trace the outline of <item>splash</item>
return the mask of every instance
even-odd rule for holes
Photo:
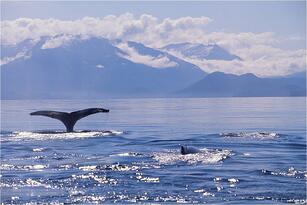
[[[138,179],[140,181],[147,183],[159,183],[160,181],[159,177],[154,177],[144,176],[143,173],[139,172],[136,172],[136,179]]]
[[[191,164],[201,163],[206,164],[214,164],[222,161],[231,155],[233,153],[229,150],[208,149],[204,148],[205,149],[201,149],[199,153],[193,154],[182,155],[176,151],[165,152],[159,153],[154,153],[153,155],[153,159],[157,160],[160,164],[173,164],[179,161],[182,161]]]
[[[293,177],[299,179],[303,179],[307,180],[307,171],[303,171],[295,169],[294,167],[290,167],[288,170],[284,171],[277,170],[277,171],[262,170],[260,171],[264,174],[266,174],[276,176]]]
[[[131,165],[124,165],[118,164],[114,164],[112,165],[105,165],[104,168],[105,170],[118,171],[133,171],[141,169],[139,166]]]
[[[49,189],[56,189],[52,185],[45,182],[41,179],[36,179],[28,178],[24,180],[12,181],[1,181],[0,186],[2,188],[10,188],[19,189],[25,187],[41,187]]]
[[[27,171],[32,171],[30,170],[37,171],[43,171],[44,169],[48,168],[48,165],[37,164],[33,165],[17,165],[5,164],[1,164],[0,167],[0,171],[10,170]]]
[[[251,133],[245,132],[240,132],[238,133],[220,133],[220,136],[228,138],[246,138],[259,139],[263,140],[268,139],[273,139],[279,137],[279,134],[272,132],[249,132]]]
[[[195,193],[202,193],[203,196],[209,196],[214,197],[215,195],[216,194],[207,191],[203,189],[197,189],[199,190],[194,190]]]
[[[108,176],[102,175],[103,176],[93,173],[86,173],[88,174],[77,175],[73,174],[71,177],[71,180],[74,181],[80,182],[81,179],[81,181],[91,180],[97,183],[102,184],[111,184],[115,185],[117,184],[117,180],[112,178],[106,177]]]
[[[109,155],[112,156],[116,156],[125,157],[129,157],[142,156],[142,154],[141,153],[131,152],[126,152],[117,154],[113,155]]]
[[[33,148],[32,151],[35,152],[42,152],[46,150],[46,148]]]
[[[120,135],[124,133],[125,132],[113,130],[107,131],[84,131],[80,130],[82,131],[70,132],[70,133],[59,131],[49,131],[37,132],[23,131],[19,131],[13,132],[6,137],[1,137],[1,142],[10,141],[26,141],[31,140],[31,141],[35,140],[39,141],[50,140],[58,140],[73,139],[92,138],[97,137],[101,137],[113,135]],[[37,151],[41,151],[39,150],[33,150],[34,152]]]

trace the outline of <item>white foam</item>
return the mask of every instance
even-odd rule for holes
[[[307,203],[307,199],[291,199],[286,201],[289,203],[300,204],[306,204]]]
[[[1,138],[1,141],[15,141],[36,140],[55,140],[72,139],[87,138],[96,137],[100,137],[114,135],[119,135],[124,133],[121,131],[111,130],[109,131],[79,131],[67,133],[65,132],[55,132],[57,131],[49,132],[37,132],[21,131],[13,132],[10,136],[5,138]],[[35,151],[40,151],[39,149],[35,149]]]
[[[216,195],[214,194],[209,192],[203,189],[197,189],[199,190],[194,190],[195,193],[202,193],[204,197],[205,196],[210,196],[214,197]]]
[[[180,153],[172,151],[168,152],[164,152],[154,153],[152,158],[158,161],[162,164],[171,164],[175,163],[179,161],[183,161],[188,163],[191,164],[199,163],[208,164],[214,164],[224,160],[225,159],[231,155],[231,151],[229,150],[219,150],[201,149],[201,152],[195,154],[191,154],[181,155]]]
[[[47,166],[45,165],[38,164],[36,165],[28,165],[24,166],[25,169],[34,170],[41,170],[45,168],[47,168]]]
[[[217,191],[220,192],[222,189],[223,191],[223,186],[216,186]]]
[[[231,178],[228,179],[229,185],[231,187],[235,187],[236,185],[239,181],[239,179]]]
[[[143,176],[143,174],[139,172],[136,172],[136,179],[137,179],[144,182],[149,183],[159,183],[160,181],[159,177],[153,177]]]
[[[203,196],[210,196],[214,197],[216,195],[214,194],[209,192],[205,192],[204,191]]]
[[[139,166],[131,165],[132,166],[128,165],[124,165],[116,164],[112,164],[114,165],[110,165],[106,166],[106,169],[109,169],[113,171],[134,171],[140,169],[140,167]]]
[[[37,180],[33,180],[35,179],[28,178],[27,180],[26,178],[25,185],[28,186],[34,187],[38,187],[53,188],[49,185],[47,184],[45,184]]]
[[[116,155],[118,156],[131,156],[130,153],[120,153],[118,154]]]
[[[30,178],[26,180],[26,184],[32,186],[40,186],[43,184],[39,182]]]
[[[279,137],[279,134],[272,132],[249,132],[251,133],[245,132],[241,132],[237,133],[220,133],[220,136],[227,137],[236,138],[247,138],[264,139],[273,139]]]
[[[41,152],[45,150],[45,148],[33,148],[32,151],[35,152]]]
[[[117,181],[116,180],[111,178],[107,178],[107,177],[103,175],[104,176],[100,176],[93,173],[87,173],[89,174],[77,175],[72,175],[72,179],[75,180],[81,180],[79,179],[86,180],[93,180],[101,184],[117,184]]]
[[[262,170],[262,173],[278,176],[294,177],[297,178],[303,178],[307,180],[307,171],[303,171],[295,169],[294,167],[290,167],[287,171],[274,171]]]
[[[17,196],[12,196],[11,198],[14,202],[14,200],[18,200],[20,198]]]
[[[161,180],[157,177],[142,177],[144,178],[140,178],[140,180],[145,182],[148,183],[159,183],[160,181]]]
[[[102,196],[98,196],[90,195],[88,196],[82,196],[74,197],[73,200],[73,204],[91,204],[96,203],[94,204],[99,204],[105,201],[106,197]]]
[[[123,157],[136,156],[141,155],[141,154],[133,152],[124,152],[126,153],[121,153],[113,155],[109,155],[112,156],[118,156]]]
[[[60,165],[59,168],[62,169],[67,170],[73,167],[72,165],[68,164],[63,164],[65,165]]]
[[[200,189],[198,190],[194,190],[195,193],[202,193],[206,191],[204,189]]]
[[[230,183],[238,183],[240,181],[237,179],[233,178],[229,178],[228,181]]]
[[[0,164],[0,170],[10,170],[14,169],[14,165],[6,164]]]
[[[170,203],[171,202],[182,203],[180,204],[185,203],[191,204],[191,202],[184,198],[183,198],[179,195],[170,195],[168,196],[158,196],[154,198],[154,201],[157,202],[166,202],[166,204]]]
[[[223,179],[220,177],[215,177],[214,180],[214,182],[219,182]]]
[[[80,170],[87,171],[95,171],[97,168],[98,167],[94,165],[92,166],[85,166],[79,167]]]

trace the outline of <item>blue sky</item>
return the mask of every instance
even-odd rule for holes
[[[59,1],[49,2],[45,1],[33,2],[5,2],[1,1],[2,31],[2,43],[13,44],[20,42],[28,38],[36,39],[48,35],[54,38],[60,34],[67,36],[51,40],[45,47],[53,47],[58,46],[70,40],[73,35],[104,37],[110,39],[119,39],[136,41],[152,47],[158,48],[171,43],[189,42],[205,44],[215,42],[245,60],[241,62],[203,62],[193,61],[196,65],[209,69],[237,73],[248,71],[262,75],[281,75],[306,69],[306,1],[218,1],[214,2],[208,1],[200,1],[192,2],[188,1],[170,2],[154,1],[133,2],[71,1]]]
[[[159,18],[176,18],[184,16],[193,16],[191,17],[207,16],[214,19],[215,23],[211,25],[208,29],[214,30],[236,32],[255,32],[272,31],[280,34],[289,35],[304,35],[306,20],[306,1],[280,1],[266,2],[262,1],[252,2],[227,2],[223,1],[213,2],[125,2],[98,2],[100,1],[88,2],[79,1],[53,2],[42,1],[40,2],[2,2],[2,20],[13,20],[21,17],[38,18],[55,18],[65,20],[69,20],[78,19],[86,16],[101,17],[112,14],[119,15],[128,12],[132,13],[137,16],[145,13],[150,14]]]

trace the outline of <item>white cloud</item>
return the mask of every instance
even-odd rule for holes
[[[223,72],[236,74],[253,73],[258,76],[264,77],[273,76],[281,76],[286,75],[304,70],[306,66],[306,50],[302,49],[293,51],[285,51],[280,49],[268,47],[255,46],[250,49],[241,49],[237,54],[245,60],[234,60],[230,61],[222,60],[213,60],[199,59],[191,57],[187,57],[178,52],[172,51],[170,53],[175,56],[184,60],[192,63],[198,66],[208,73],[219,71]]]
[[[146,65],[157,68],[164,68],[173,67],[177,66],[177,63],[172,61],[166,56],[162,56],[155,57],[147,55],[142,55],[137,52],[134,48],[130,47],[129,47],[127,43],[122,43],[115,45],[124,52],[127,54],[125,55],[121,54],[117,54],[124,58],[126,58],[126,59],[136,63],[140,63]]]
[[[74,39],[74,36],[70,35],[59,35],[61,36],[57,36],[50,38],[52,39],[49,39],[43,44],[41,48],[44,49],[50,49],[58,47],[62,45],[68,44],[70,42]]]
[[[225,48],[234,54],[239,56],[244,60],[239,62],[235,61],[198,61],[194,59],[193,62],[209,72],[214,70],[225,71],[232,73],[242,73],[251,72],[262,76],[277,75],[282,75],[306,69],[306,50],[286,50],[275,47],[282,41],[272,32],[255,33],[249,32],[232,33],[222,32],[208,32],[206,28],[208,24],[214,22],[211,18],[203,16],[201,17],[183,17],[175,19],[166,18],[164,19],[159,19],[151,15],[146,14],[136,17],[129,13],[117,16],[111,15],[100,18],[86,17],[73,21],[53,19],[38,19],[22,18],[15,20],[1,22],[2,35],[1,44],[15,44],[29,38],[34,39],[38,39],[44,36],[53,37],[41,48],[53,48],[67,43],[76,36],[83,38],[96,37],[101,37],[111,39],[121,39],[124,41],[136,41],[152,47],[158,48],[171,43],[189,42],[206,44],[211,43],[215,43]],[[133,49],[128,52],[129,56],[125,57],[138,62],[155,64],[158,68],[164,63],[170,67],[171,63],[167,57],[154,58],[150,56],[143,56],[138,54]]]
[[[97,63],[96,68],[104,68],[104,66],[100,64],[98,64]]]
[[[3,35],[2,42],[4,44],[15,44],[29,38],[36,39],[45,36],[50,36],[52,37],[63,34],[68,35],[76,35],[89,37],[92,36],[104,37],[110,39],[115,39],[119,38],[125,40],[142,38],[147,41],[152,43],[158,39],[160,43],[166,43],[160,37],[168,37],[169,41],[173,39],[171,34],[180,31],[184,32],[196,29],[203,29],[208,23],[212,21],[209,17],[204,17],[195,18],[189,17],[184,17],[176,19],[171,19],[167,18],[161,21],[160,21],[155,17],[150,15],[144,14],[137,19],[131,13],[128,13],[117,16],[111,15],[101,18],[85,17],[79,20],[68,21],[53,19],[38,19],[22,18],[11,21],[2,21],[1,26]],[[144,34],[150,34],[145,39]]]
[[[5,57],[0,60],[0,65],[4,65],[9,63],[18,59],[23,58],[25,59],[29,57],[29,56],[26,55],[26,52],[20,52],[15,55],[16,56],[10,57]]]

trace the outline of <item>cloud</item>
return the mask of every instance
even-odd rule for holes
[[[96,67],[97,68],[102,69],[100,68],[104,68],[104,66],[100,64],[97,64]]]
[[[225,48],[233,54],[237,55],[243,59],[243,62],[230,61],[232,62],[218,61],[200,61],[196,59],[186,59],[200,66],[206,71],[227,71],[231,73],[244,73],[251,72],[262,76],[277,75],[282,75],[304,70],[306,69],[306,50],[288,50],[276,48],[276,45],[281,44],[283,40],[274,33],[269,31],[260,33],[244,32],[235,33],[225,32],[208,32],[207,25],[215,22],[209,17],[204,16],[198,17],[183,17],[175,19],[167,18],[163,19],[159,19],[151,15],[146,14],[136,17],[130,13],[126,13],[118,16],[110,15],[100,18],[86,17],[73,21],[53,19],[37,19],[23,18],[1,22],[2,38],[0,43],[8,45],[16,44],[26,39],[38,39],[44,36],[48,36],[53,38],[42,46],[43,49],[52,48],[67,44],[76,36],[86,39],[92,37],[101,37],[113,40],[118,39],[125,41],[136,41],[155,48],[160,48],[168,44],[186,42],[208,44],[215,43]],[[164,63],[170,67],[172,64],[167,57],[154,58],[150,56],[144,56],[140,55],[133,49],[126,48],[128,54],[125,58],[138,62],[146,64],[155,64],[158,68]]]
[[[202,29],[213,20],[208,17],[202,17],[196,18],[188,17],[184,17],[176,19],[171,19],[167,18],[161,21],[160,21],[155,17],[150,15],[144,14],[137,18],[135,18],[131,13],[127,13],[117,16],[111,15],[101,18],[85,17],[79,20],[68,21],[53,19],[38,19],[22,18],[11,21],[1,21],[2,37],[2,44],[15,44],[27,39],[36,39],[45,36],[49,36],[54,37],[60,35],[70,35],[72,36],[77,35],[85,37],[89,37],[93,36],[100,37],[104,37],[110,39],[124,39],[122,40],[137,39],[145,36],[143,34],[151,34],[145,40],[152,43],[161,37],[168,37],[169,41],[173,39],[172,34],[180,31],[184,32],[196,29]],[[159,39],[160,44],[167,40]]]
[[[74,36],[70,35],[59,35],[61,36],[57,36],[50,38],[52,39],[49,39],[43,44],[41,48],[44,49],[50,49],[58,47],[62,45],[65,45],[72,41],[74,38]]]
[[[249,49],[240,49],[236,54],[244,60],[234,60],[230,61],[222,60],[211,60],[201,59],[190,57],[185,56],[180,53],[173,50],[169,52],[175,56],[184,60],[192,63],[198,66],[208,73],[219,71],[223,72],[236,74],[253,73],[258,76],[264,77],[275,76],[281,76],[302,71],[306,69],[306,50],[302,49],[291,51],[287,51],[280,49],[267,46],[261,46],[253,46]]]
[[[127,43],[122,43],[115,45],[124,52],[126,53],[126,55],[120,54],[118,54],[118,55],[131,61],[136,63],[140,63],[146,65],[157,68],[164,68],[173,67],[177,66],[177,63],[172,61],[166,56],[162,56],[155,57],[147,55],[142,55],[137,52],[134,48],[130,47],[129,47]]]
[[[0,60],[0,65],[4,65],[16,60],[22,58],[26,59],[30,57],[30,56],[27,55],[27,52],[23,51],[18,53],[14,56],[12,57],[5,57]]]

